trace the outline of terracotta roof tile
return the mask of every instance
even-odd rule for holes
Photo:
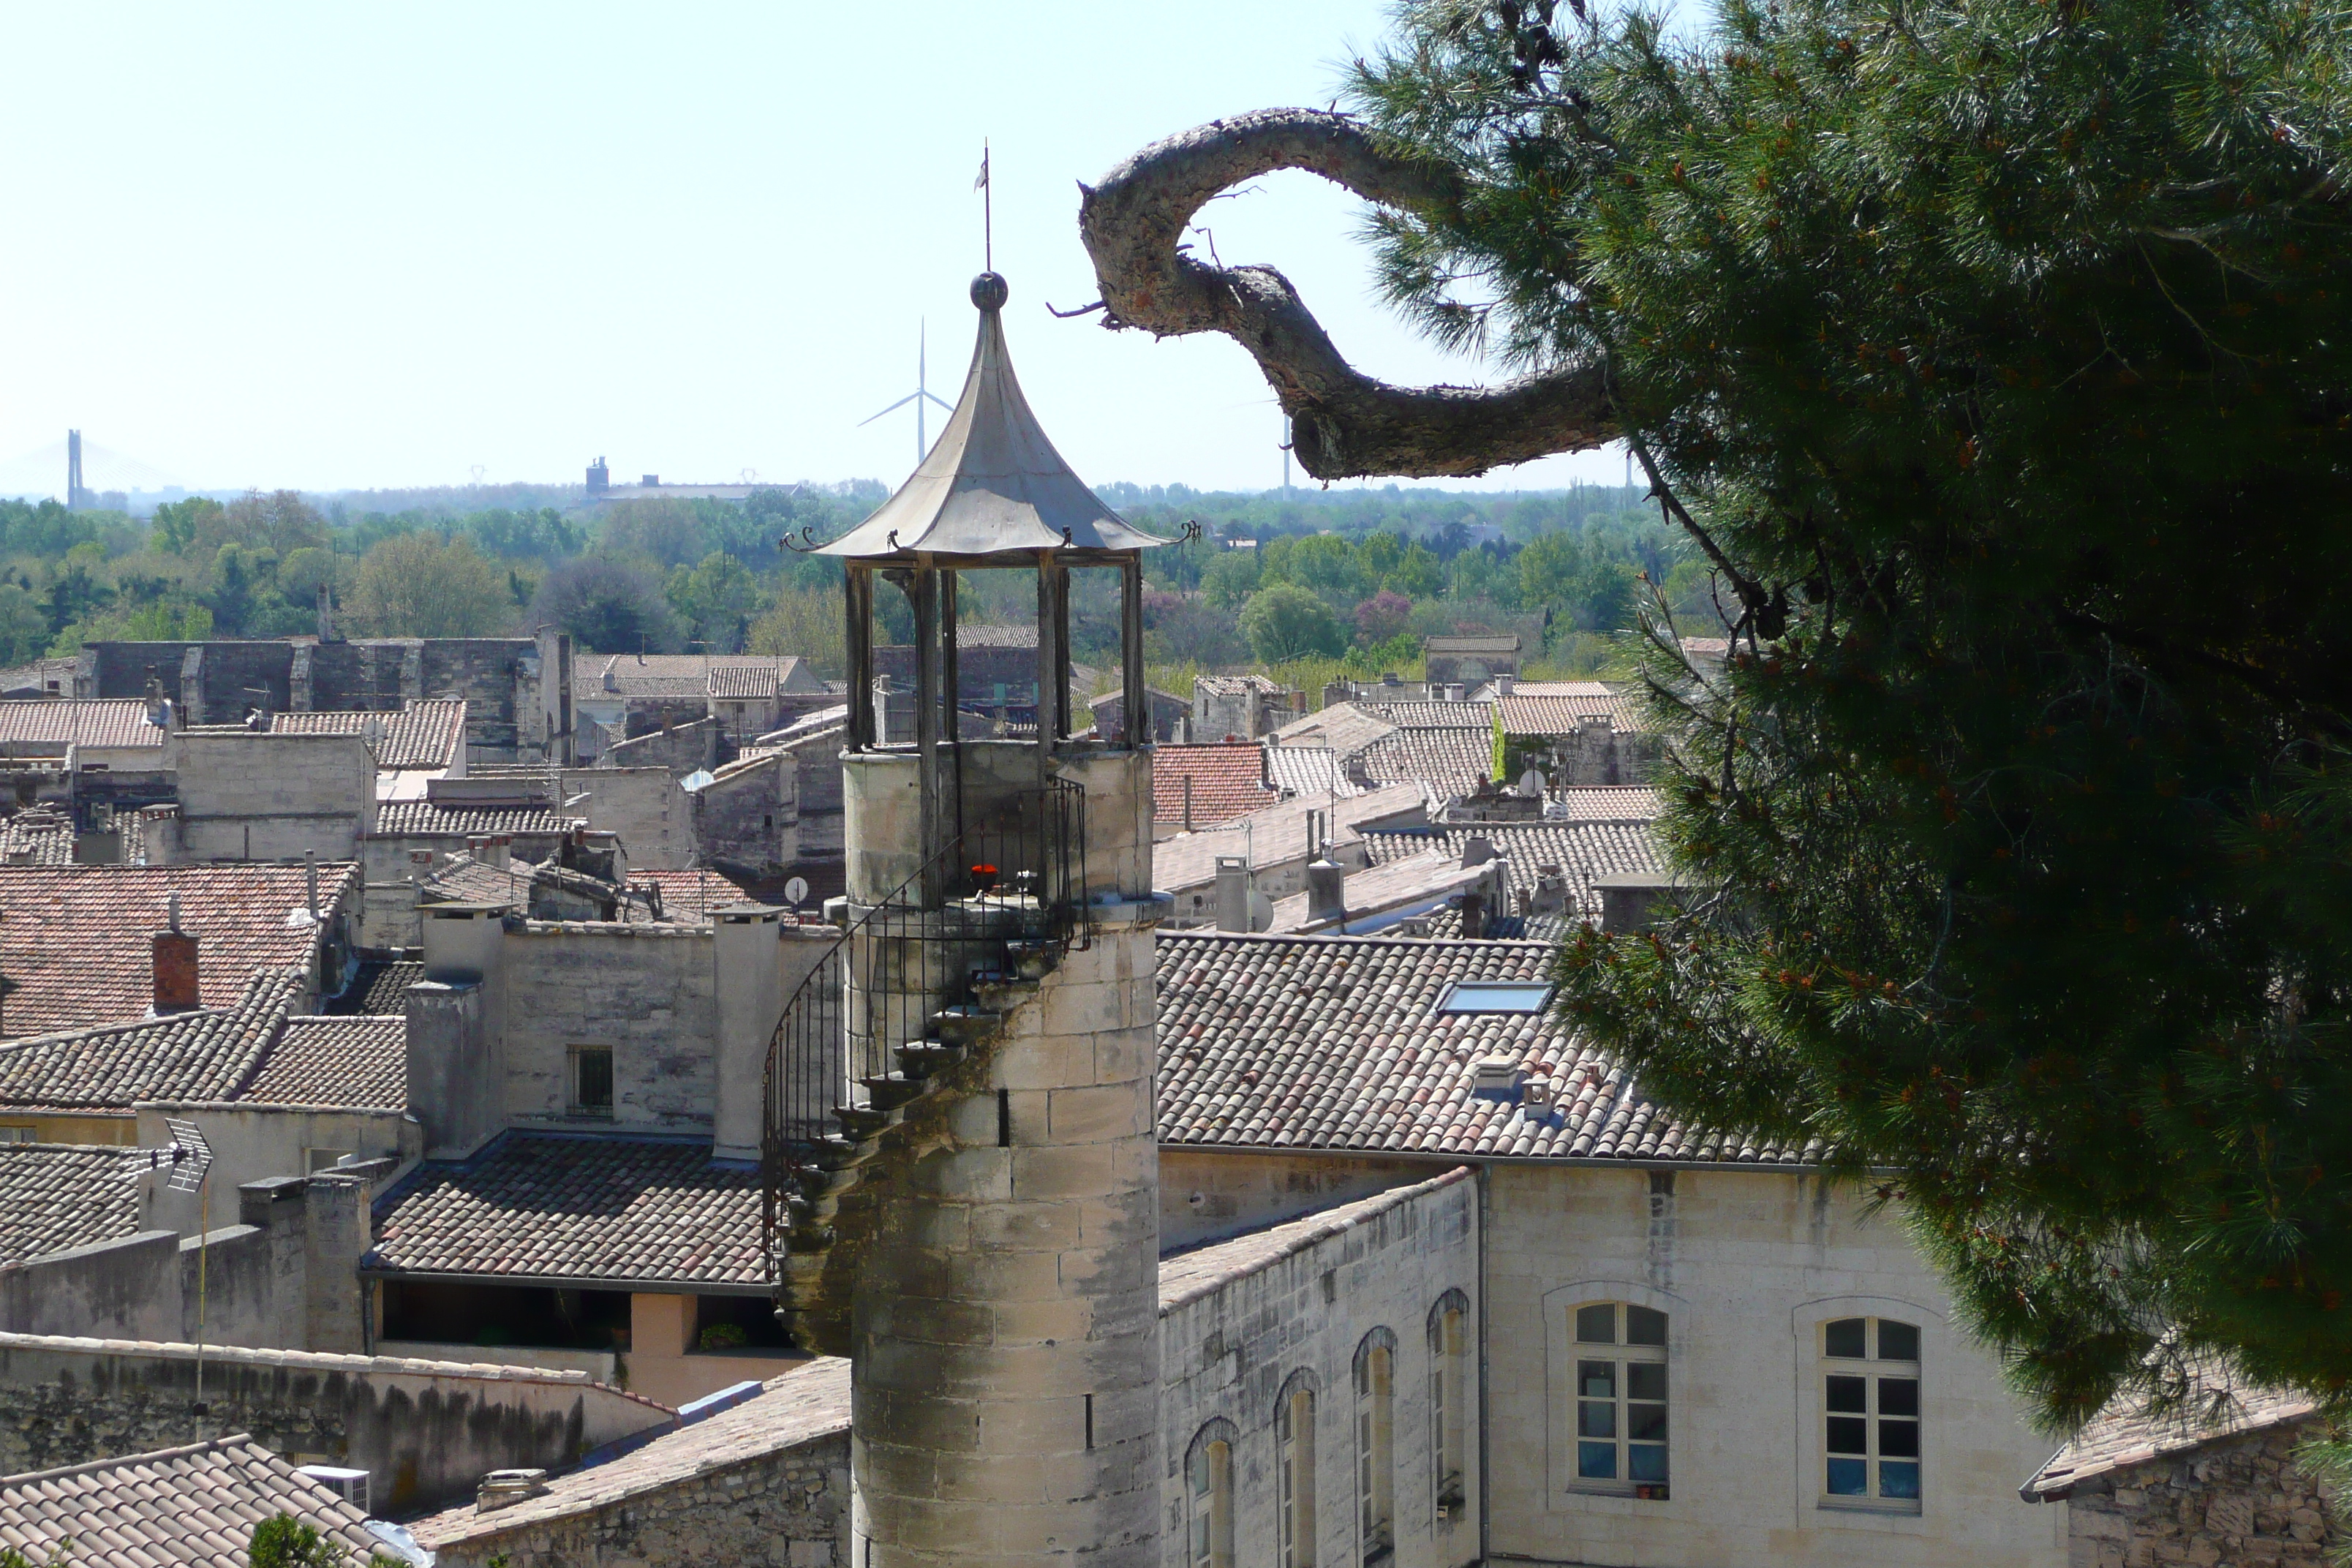
[[[1637,696],[1618,693],[1599,683],[1560,683],[1564,685],[1589,684],[1599,689],[1595,691],[1570,695],[1528,695],[1523,687],[1497,700],[1506,734],[1521,738],[1574,735],[1589,719],[1605,719],[1618,731],[1633,731],[1647,729]]]
[[[54,1549],[70,1542],[70,1561],[131,1565],[191,1565],[194,1568],[246,1568],[253,1530],[272,1516],[285,1512],[309,1524],[360,1563],[384,1547],[362,1511],[243,1434],[197,1444],[0,1479],[0,1545],[14,1548],[37,1563],[47,1563]]]
[[[247,1084],[235,1097],[237,1100],[262,1103],[403,1110],[406,1108],[406,1016],[351,1015],[290,1017]]]
[[[1298,795],[1213,828],[1188,834],[1178,832],[1158,841],[1153,847],[1152,886],[1170,893],[1213,880],[1216,857],[1251,855],[1259,867],[1275,865],[1305,853],[1306,818],[1310,810],[1328,815],[1336,840],[1343,842],[1356,837],[1356,823],[1405,814],[1422,805],[1423,797],[1417,785],[1399,784],[1343,798],[1334,805],[1318,795]]]
[[[1276,803],[1280,795],[1265,783],[1265,767],[1260,745],[1253,742],[1189,745],[1160,745],[1153,757],[1154,812],[1158,822],[1181,824],[1187,820],[1185,779],[1192,780],[1190,821],[1195,828],[1213,826]]]
[[[1662,805],[1654,790],[1647,786],[1570,786],[1549,790],[1546,799],[1547,816],[1581,822],[1647,822],[1659,816]]]
[[[1460,794],[1493,774],[1495,741],[1492,728],[1444,728],[1416,725],[1402,727],[1366,747],[1361,753],[1361,771],[1375,784],[1412,781],[1427,784],[1444,795]]]
[[[572,816],[547,806],[445,806],[427,801],[389,801],[379,805],[374,837],[463,837],[479,834],[559,836],[587,824],[587,818]]]
[[[1270,678],[1255,674],[1199,676],[1195,679],[1196,691],[1221,696],[1242,696],[1254,689],[1264,695],[1282,695],[1286,689]]]
[[[0,701],[0,743],[110,748],[163,747],[167,731],[149,722],[144,700],[67,700]]]
[[[142,1021],[50,1034],[0,1045],[0,1106],[128,1111],[140,1100],[228,1100],[258,1064],[305,990],[305,972],[299,970],[259,970],[250,975],[246,994],[231,1007],[205,1008]]]
[[[0,821],[0,862],[51,867],[73,866],[76,834],[72,818],[62,813],[36,807]]]
[[[1779,1145],[1682,1127],[1645,1099],[1618,1064],[1567,1035],[1548,1015],[1440,1015],[1434,1008],[1457,980],[1546,981],[1553,950],[1545,943],[1163,933],[1158,939],[1160,994],[1158,1124],[1162,1143],[1263,1150],[1323,1150],[1404,1154],[1760,1163],[1796,1163],[1802,1155]],[[1472,1090],[1473,1065],[1486,1058],[1507,1057],[1552,1089],[1549,1106],[1517,1103]]]
[[[1472,837],[1484,837],[1508,863],[1513,892],[1534,889],[1539,881],[1538,866],[1559,865],[1569,883],[1572,912],[1599,914],[1599,902],[1591,887],[1595,877],[1662,869],[1663,861],[1650,827],[1645,823],[1605,821],[1513,824],[1463,824],[1394,831],[1365,830],[1361,836],[1368,853],[1377,864],[1442,847],[1458,860]]]
[[[301,866],[225,864],[158,867],[0,865],[0,910],[5,910],[5,973],[14,985],[0,1006],[0,1037],[19,1037],[143,1017],[152,1003],[152,935],[167,928],[169,896],[179,894],[183,929],[200,937],[201,999],[205,1006],[225,1007],[240,1002],[257,971],[301,969],[312,960],[320,931],[307,923],[306,869]],[[320,908],[330,920],[355,886],[356,868],[347,862],[318,866]]]
[[[1354,699],[1357,706],[1391,723],[1408,728],[1478,729],[1491,735],[1494,714],[1493,705],[1484,701],[1382,700],[1370,698]]]
[[[271,733],[364,735],[372,724],[380,728],[381,737],[376,748],[376,765],[380,770],[442,769],[456,763],[465,736],[467,706],[463,700],[414,700],[398,711],[324,711],[278,712],[271,714]]]
[[[140,1150],[119,1147],[23,1143],[0,1145],[0,1265],[13,1264],[29,1258],[134,1235],[140,1227],[140,1177],[148,1167],[148,1156]]]
[[[351,984],[342,994],[323,1003],[322,1011],[337,1016],[404,1016],[406,989],[423,978],[422,963],[375,956],[363,958]]]
[[[509,1131],[467,1163],[423,1164],[377,1204],[377,1242],[362,1267],[384,1273],[446,1273],[512,1279],[584,1279],[651,1283],[757,1285],[765,1281],[760,1242],[761,1176],[749,1165],[713,1163],[709,1142],[597,1135],[526,1134]]]
[[[1343,798],[1362,794],[1364,789],[1349,776],[1344,760],[1327,747],[1305,745],[1275,745],[1265,748],[1265,763],[1267,782],[1276,788],[1298,795],[1337,795]]]

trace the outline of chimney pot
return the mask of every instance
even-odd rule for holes
[[[177,930],[177,917],[174,910],[173,929],[155,933],[152,942],[152,1009],[159,1016],[185,1012],[201,1006],[198,938]]]

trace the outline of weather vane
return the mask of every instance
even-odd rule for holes
[[[988,142],[983,138],[983,158],[972,187],[983,195],[983,270],[992,272],[992,195]]]

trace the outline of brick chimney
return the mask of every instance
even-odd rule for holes
[[[200,1005],[200,973],[197,936],[181,931],[178,894],[169,895],[169,929],[152,936],[153,1011],[161,1016],[193,1010]]]

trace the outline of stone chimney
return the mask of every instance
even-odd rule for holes
[[[1220,856],[1215,858],[1215,901],[1218,931],[1247,932],[1250,928],[1248,904],[1249,866],[1245,858]]]
[[[198,937],[182,931],[178,893],[169,895],[169,928],[152,936],[152,997],[155,1015],[163,1016],[193,1010],[201,1005]]]
[[[1308,920],[1310,923],[1345,920],[1344,868],[1328,859],[1328,848],[1307,867]]]

